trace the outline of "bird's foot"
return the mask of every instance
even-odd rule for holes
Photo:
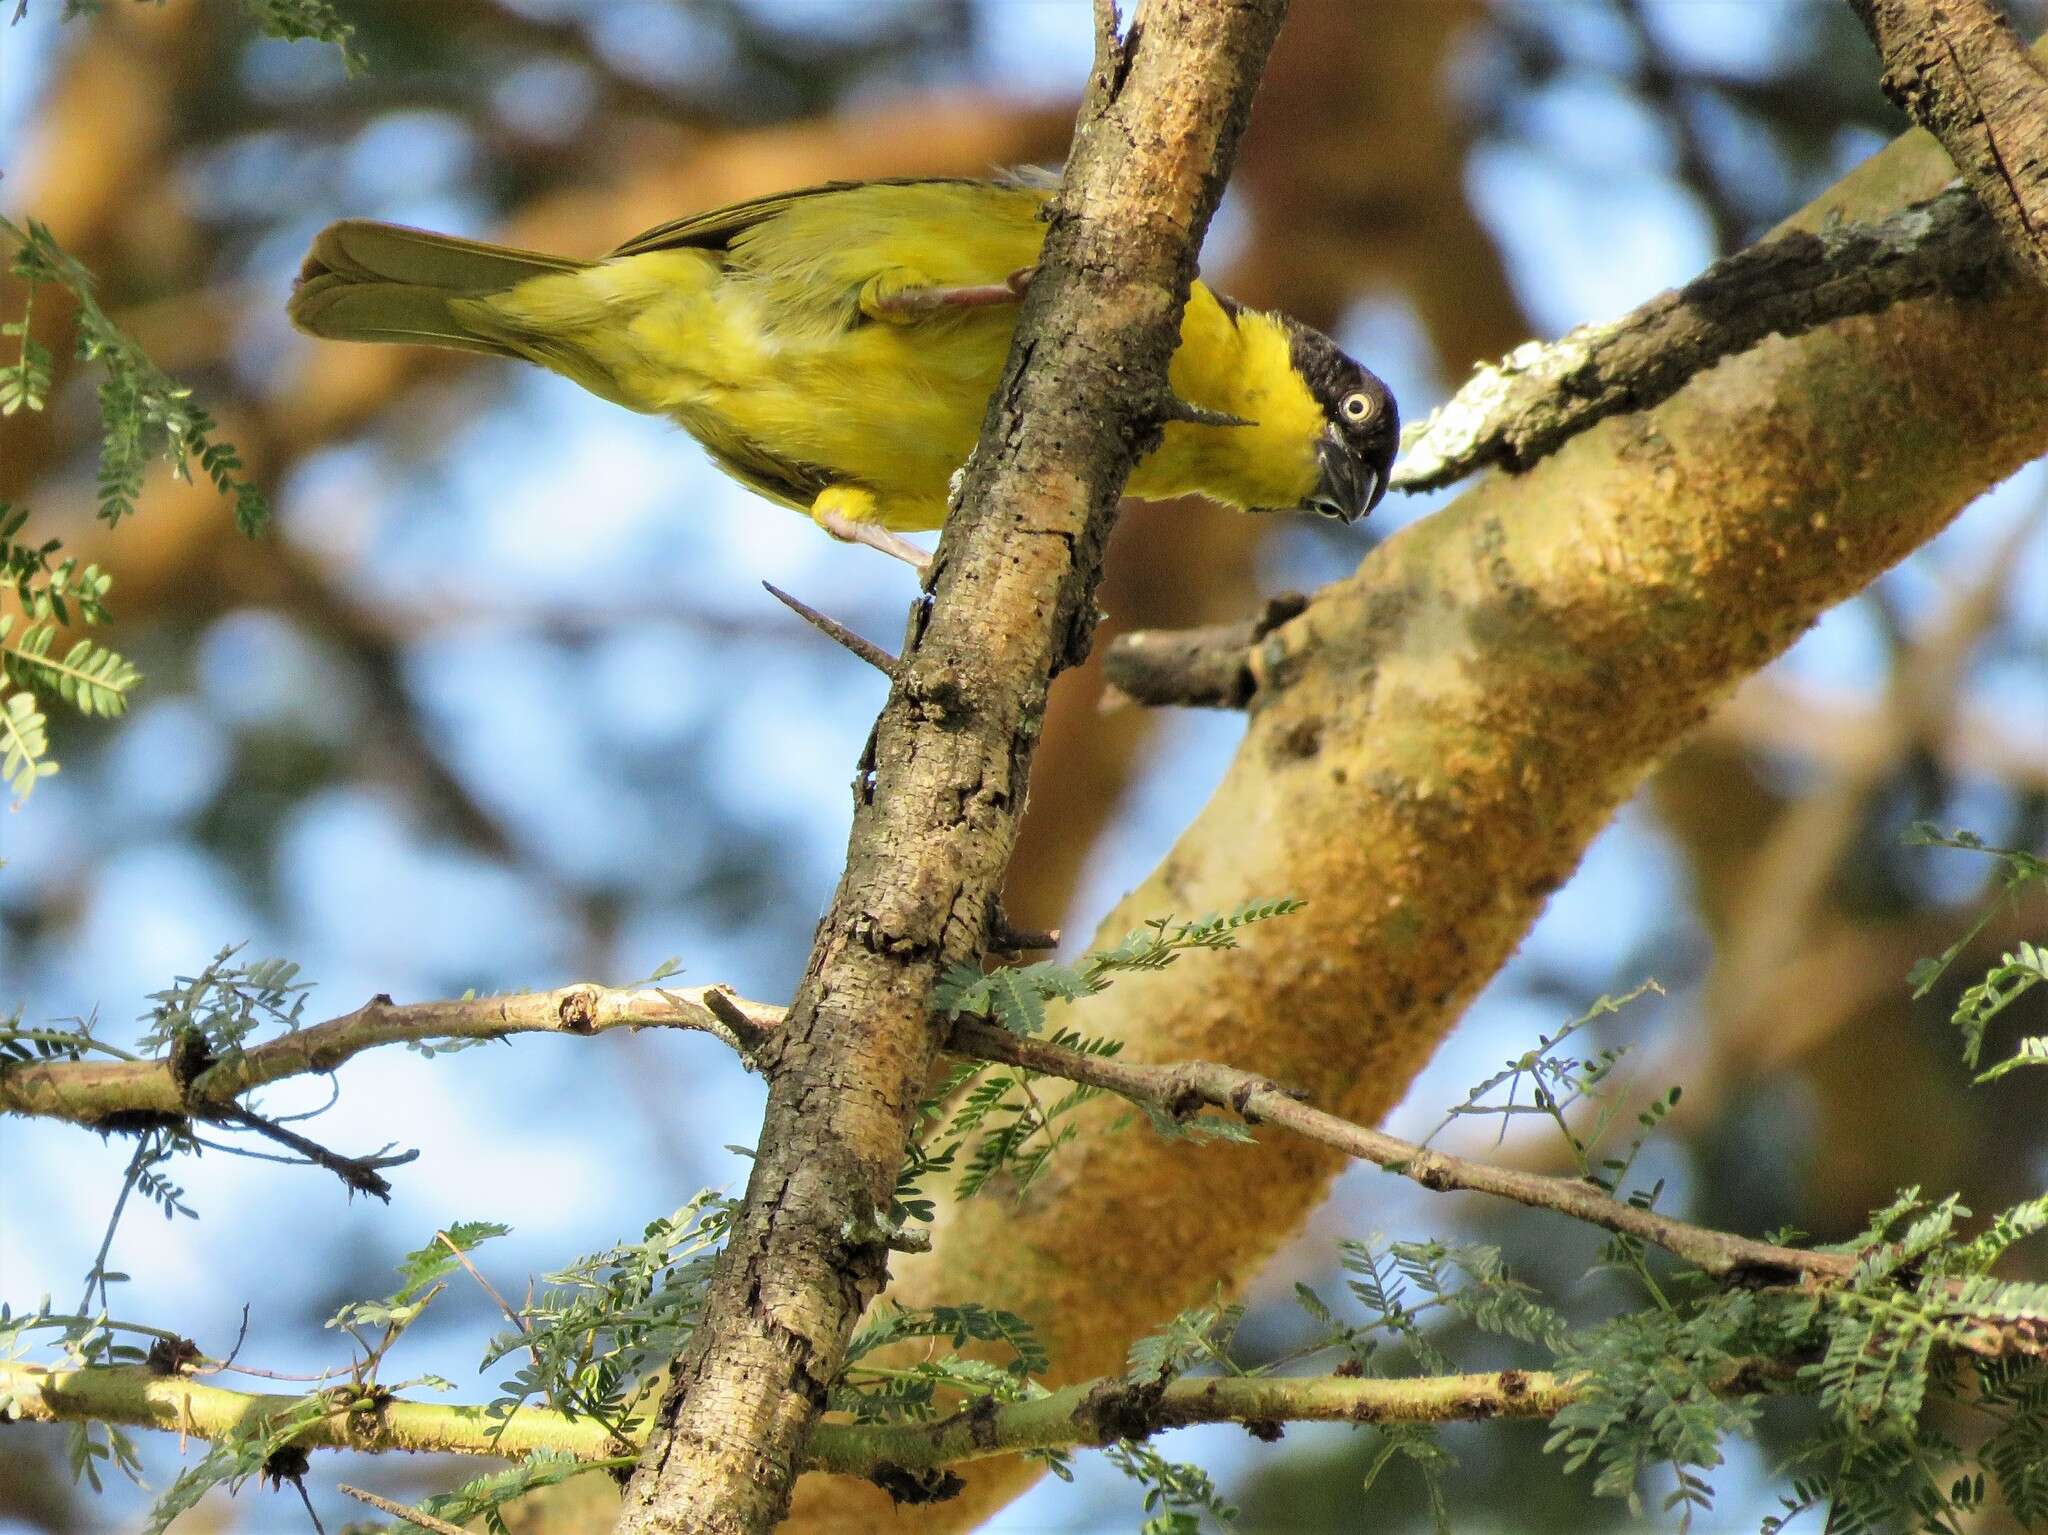
[[[900,324],[950,309],[964,309],[1014,304],[1022,298],[1037,270],[1036,265],[1015,270],[1001,283],[962,285],[938,285],[919,282],[915,274],[896,272],[880,274],[864,284],[858,301],[861,312],[871,318]]]
[[[876,519],[878,500],[871,492],[853,486],[834,486],[819,494],[811,509],[811,517],[824,530],[839,540],[867,546],[911,565],[922,577],[928,572],[932,558],[929,552],[883,527]]]

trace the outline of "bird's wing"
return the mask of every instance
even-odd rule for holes
[[[816,466],[778,459],[753,444],[728,435],[715,446],[708,442],[703,445],[716,467],[757,494],[776,503],[808,513],[816,499],[833,481]]]
[[[941,184],[980,185],[971,178],[888,178],[862,182],[836,181],[755,198],[672,220],[636,235],[607,254],[609,259],[655,251],[686,248],[725,250],[736,236],[807,201],[825,195],[851,192],[874,186],[912,186]]]

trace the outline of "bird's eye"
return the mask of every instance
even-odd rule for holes
[[[1339,412],[1347,423],[1357,424],[1367,421],[1375,411],[1375,403],[1366,393],[1360,391],[1347,394],[1340,403]]]

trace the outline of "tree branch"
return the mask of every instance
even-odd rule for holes
[[[1574,1399],[1573,1381],[1551,1372],[1513,1370],[1395,1379],[1335,1376],[1184,1378],[1163,1385],[1112,1377],[1070,1386],[1036,1400],[971,1409],[929,1424],[821,1425],[811,1464],[817,1469],[869,1477],[885,1470],[930,1470],[1023,1451],[1098,1447],[1178,1427],[1221,1422],[1262,1425],[1296,1422],[1341,1422],[1355,1425],[1551,1418]],[[1763,1371],[1737,1371],[1727,1375],[1728,1394],[1754,1393],[1768,1377]]]
[[[1601,419],[1649,408],[1669,398],[1697,374],[1773,335],[1798,336],[1848,316],[1874,313],[1903,301],[1939,293],[1967,296],[1983,291],[2004,258],[1983,209],[1965,192],[1954,190],[1872,222],[1785,233],[1718,260],[1686,286],[1660,294],[1619,321],[1581,326],[1553,344],[1530,344],[1477,374],[1408,436],[1392,484],[1411,491],[1445,486],[1491,464],[1522,471]]]
[[[255,1088],[293,1076],[332,1072],[362,1050],[395,1043],[418,1044],[455,1039],[489,1040],[519,1033],[595,1034],[619,1028],[662,1027],[701,1030],[724,1040],[751,1065],[781,1019],[781,1010],[735,997],[723,986],[616,988],[581,983],[553,991],[400,1005],[381,995],[346,1015],[265,1041],[189,1075],[176,1060],[0,1063],[0,1113],[59,1118],[95,1128],[117,1129],[190,1116],[228,1105]]]
[[[89,1420],[156,1429],[206,1441],[261,1433],[263,1424],[285,1421],[303,1410],[304,1396],[250,1393],[207,1384],[182,1374],[161,1374],[142,1366],[98,1366],[53,1370],[17,1363],[0,1363],[0,1400],[10,1401],[13,1415],[31,1421],[55,1422]],[[555,1450],[592,1460],[620,1454],[622,1448],[599,1420],[525,1406],[500,1419],[482,1407],[406,1400],[343,1385],[327,1393],[333,1410],[304,1427],[291,1442],[302,1448],[450,1453],[518,1459],[537,1450]]]
[[[1149,1065],[1093,1055],[1019,1035],[980,1020],[962,1019],[953,1028],[952,1047],[966,1054],[1100,1088],[1177,1120],[1204,1106],[1232,1111],[1252,1123],[1265,1122],[1398,1174],[1434,1192],[1475,1191],[1561,1214],[1659,1246],[1717,1279],[1776,1283],[1799,1277],[1838,1282],[1853,1273],[1857,1258],[1767,1243],[1684,1222],[1619,1200],[1584,1181],[1517,1170],[1434,1151],[1311,1107],[1296,1094],[1256,1074],[1209,1062]]]
[[[1938,293],[1969,298],[1997,281],[2007,262],[1986,213],[1969,191],[1958,188],[1874,222],[1787,233],[1718,261],[1687,286],[1661,294],[1617,322],[1581,326],[1553,344],[1531,343],[1477,374],[1409,434],[1393,483],[1409,491],[1441,487],[1491,465],[1523,471],[1602,420],[1658,405],[1703,371],[1773,335],[1796,336],[1837,320]],[[1306,604],[1293,598],[1291,611],[1276,602],[1252,622],[1177,632],[1140,631],[1117,637],[1105,657],[1105,676],[1120,695],[1145,705],[1240,708],[1250,705],[1261,681],[1260,642]]]
[[[2048,283],[2048,76],[2019,40],[2009,20],[1988,0],[1849,0],[1883,60],[1882,86],[1889,98],[1938,139],[1972,191],[1988,211],[2012,257]]]
[[[748,1059],[770,1047],[786,1015],[775,1005],[743,999],[723,987],[610,989],[584,985],[549,993],[396,1006],[378,998],[355,1012],[257,1046],[194,1079],[177,1110],[162,1107],[176,1071],[171,1061],[51,1063],[0,1071],[0,1108],[94,1125],[118,1124],[154,1115],[232,1109],[232,1096],[293,1075],[331,1071],[355,1053],[384,1044],[542,1032],[588,1036],[618,1028],[675,1027],[715,1032]],[[1088,1055],[967,1017],[951,1024],[947,1049],[1100,1088],[1178,1119],[1199,1105],[1227,1109],[1397,1172],[1434,1191],[1479,1191],[1653,1242],[1714,1276],[1847,1275],[1853,1259],[1779,1246],[1681,1222],[1622,1203],[1577,1180],[1538,1175],[1439,1153],[1309,1107],[1285,1088],[1254,1073],[1211,1062],[1152,1065]]]
[[[1105,708],[1131,702],[1149,706],[1175,704],[1193,707],[1243,708],[1249,705],[1258,685],[1251,658],[1260,640],[1305,610],[1309,599],[1296,592],[1269,598],[1260,613],[1249,621],[1177,631],[1139,630],[1120,635],[1112,641],[1105,659]]]
[[[1248,1377],[1180,1379],[1162,1386],[1115,1376],[1071,1386],[1032,1401],[976,1407],[935,1422],[879,1425],[823,1421],[813,1432],[806,1463],[812,1468],[866,1477],[889,1468],[932,1469],[1024,1450],[1094,1447],[1199,1423],[1329,1421],[1357,1424],[1425,1423],[1551,1417],[1573,1399],[1573,1382],[1548,1371],[1505,1371],[1410,1378]],[[54,1370],[0,1362],[0,1399],[11,1399],[20,1418],[51,1423],[87,1420],[160,1430],[207,1442],[250,1433],[261,1423],[283,1421],[302,1406],[303,1397],[241,1392],[128,1366]],[[401,1450],[515,1459],[537,1450],[555,1450],[590,1462],[618,1458],[623,1447],[595,1420],[524,1405],[505,1419],[490,1418],[482,1408],[373,1396],[336,1390],[333,1414],[316,1420],[292,1440],[297,1447],[382,1452]],[[1728,1373],[1725,1388],[1730,1394],[1755,1392],[1779,1374],[1762,1362]]]
[[[1229,1059],[1360,1125],[1381,1120],[1620,804],[1732,686],[1784,650],[1816,617],[1946,526],[1965,504],[2048,447],[2048,301],[2005,268],[1974,298],[1933,295],[1729,357],[1652,411],[1604,421],[1521,476],[1485,476],[1443,511],[1397,533],[1258,647],[1261,684],[1236,758],[1158,868],[1101,920],[1100,946],[1162,912],[1207,912],[1280,891],[1309,903],[1289,921],[1251,930],[1227,962],[1131,976],[1086,1004],[1088,1031],[1122,1039],[1132,1060]],[[1248,1149],[1108,1134],[1127,1106],[1107,1101],[1077,1110],[1075,1134],[1021,1203],[941,1202],[932,1257],[905,1266],[891,1298],[912,1309],[972,1298],[1031,1320],[1068,1379],[1117,1371],[1132,1338],[1249,1277],[1319,1201],[1343,1159],[1327,1148],[1276,1135]],[[994,1461],[971,1469],[961,1498],[920,1515],[883,1513],[873,1489],[819,1478],[800,1505],[812,1530],[962,1528],[1017,1491],[1032,1468]],[[1954,173],[1930,140],[1916,133],[1877,156],[1795,221],[1815,234],[1837,221],[1870,222],[1939,193]]]
[[[871,742],[842,878],[779,1038],[763,1132],[744,1201],[710,1282],[703,1319],[680,1357],[624,1502],[623,1535],[689,1530],[757,1535],[782,1520],[809,1435],[854,1325],[885,1280],[887,1216],[910,1125],[939,1041],[927,998],[945,967],[980,957],[1012,850],[1050,676],[1087,654],[1100,561],[1131,460],[1151,443],[1198,243],[1219,198],[1285,0],[1149,0],[1125,39],[1104,41],[1034,281],[1023,302],[1009,359],[932,568],[932,604],[915,617]]]

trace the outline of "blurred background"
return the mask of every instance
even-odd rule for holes
[[[323,1018],[386,990],[402,1000],[643,976],[676,954],[686,981],[786,998],[842,860],[853,769],[882,685],[761,593],[767,578],[893,646],[912,578],[731,485],[682,434],[516,365],[304,341],[281,308],[310,235],[334,216],[367,215],[586,255],[678,213],[816,180],[1058,163],[1091,51],[1087,0],[341,0],[371,69],[345,80],[333,50],[256,38],[230,0],[115,5],[65,26],[45,0],[0,34],[0,212],[42,219],[99,277],[105,306],[212,409],[278,504],[274,534],[247,542],[214,495],[157,478],[133,522],[110,534],[90,520],[94,412],[75,363],[49,413],[0,422],[0,493],[114,573],[112,641],[148,674],[129,715],[109,725],[51,711],[62,771],[0,825],[0,1005],[41,1021],[97,1012],[116,1041],[149,994],[236,941],[301,963]],[[1607,991],[1664,984],[1603,1029],[1639,1092],[1688,1090],[1654,1163],[1672,1206],[1714,1223],[1847,1235],[1902,1183],[1961,1190],[1981,1210],[2038,1192],[2048,1178],[2038,1080],[1970,1090],[1940,995],[1910,1004],[1904,974],[1963,930],[1987,899],[1986,866],[1898,843],[1918,816],[2038,849],[2048,822],[2048,474],[2025,471],[1738,694],[1617,821],[1394,1119],[1420,1134],[1475,1080]],[[1625,309],[1758,235],[1897,131],[1866,42],[1840,0],[1296,0],[1203,267],[1212,283],[1327,328],[1390,380],[1415,419],[1481,359]],[[177,1170],[198,1222],[131,1214],[116,1239],[117,1311],[226,1349],[253,1301],[244,1361],[308,1371],[346,1357],[320,1323],[344,1299],[387,1292],[398,1256],[456,1218],[511,1222],[483,1263],[501,1287],[629,1234],[703,1185],[738,1186],[762,1093],[708,1040],[611,1036],[582,1045],[532,1039],[438,1063],[380,1050],[340,1072],[340,1105],[309,1128],[342,1151],[418,1146],[386,1210],[313,1173],[210,1154]],[[1092,669],[1059,684],[1008,905],[1015,920],[1080,933],[1163,852],[1221,771],[1242,726],[1228,715],[1097,713]],[[1434,501],[1394,497],[1363,530],[1171,505],[1126,513],[1102,597],[1113,630],[1240,617],[1266,593],[1328,582]],[[1247,1358],[1288,1347],[1294,1280],[1332,1294],[1336,1237],[1451,1234],[1501,1243],[1518,1269],[1589,1315],[1616,1297],[1583,1275],[1598,1243],[1540,1217],[1404,1194],[1355,1173],[1253,1294]],[[0,1123],[0,1296],[70,1300],[97,1250],[128,1150],[65,1127]],[[1419,1483],[1397,1464],[1363,1502],[1367,1436],[1299,1428],[1273,1448],[1221,1429],[1169,1435],[1163,1449],[1207,1464],[1260,1531],[1427,1528]],[[1540,1458],[1540,1425],[1456,1430],[1452,1509],[1459,1530],[1601,1530],[1633,1522]],[[54,1432],[0,1435],[0,1533],[132,1528],[144,1495],[73,1491]],[[1045,1484],[998,1519],[1003,1531],[1132,1529],[1137,1505],[1120,1479],[1085,1464],[1078,1485]],[[438,1371],[473,1391],[490,1302],[458,1289],[409,1337],[396,1373]],[[310,1486],[329,1528],[354,1516],[337,1476],[411,1500],[469,1473],[419,1458],[355,1465],[320,1460]],[[1776,1504],[1776,1409],[1757,1444],[1733,1447],[1712,1524],[1748,1529]],[[295,1495],[252,1489],[187,1516],[192,1530],[306,1529]],[[2040,910],[1994,919],[1972,959],[2043,930]],[[319,1106],[325,1083],[265,1093],[271,1113]],[[144,1441],[156,1485],[176,1474],[176,1445]],[[1515,1357],[1449,1338],[1473,1365]]]

